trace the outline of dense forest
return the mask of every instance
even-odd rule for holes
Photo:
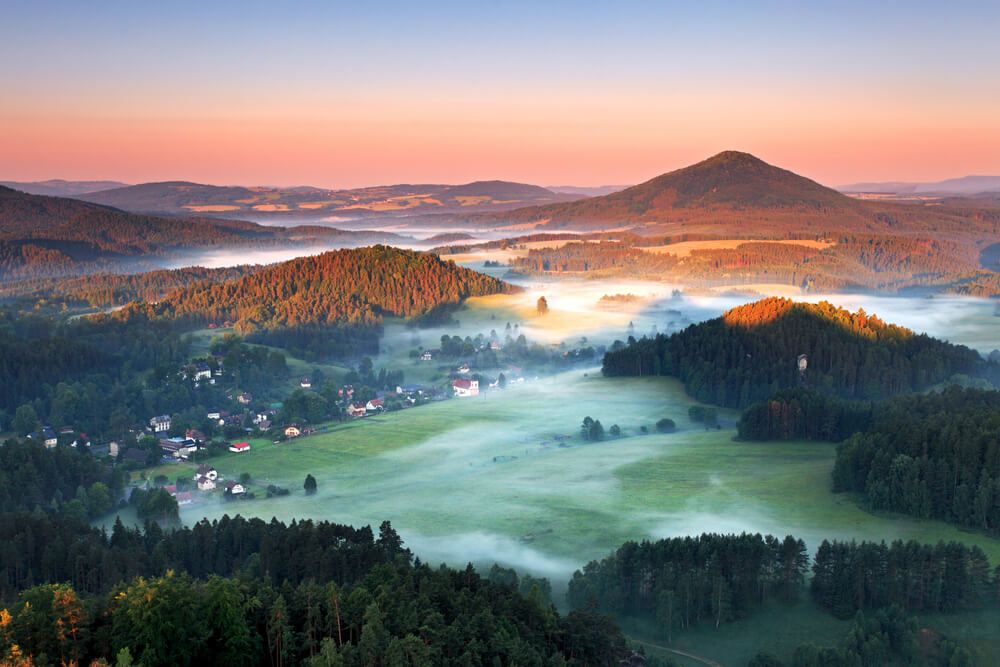
[[[833,478],[835,491],[861,492],[872,509],[900,512],[924,518],[937,518],[994,533],[1000,532],[1000,392],[952,387],[938,393],[900,397],[881,406],[875,411],[871,426],[839,444]]]
[[[783,298],[769,298],[727,311],[723,316],[694,325],[680,332],[638,340],[604,356],[603,371],[605,375],[669,375],[678,377],[695,399],[728,407],[744,407],[771,397],[775,392],[804,384],[821,391],[847,398],[871,400],[924,389],[958,375],[1000,377],[997,364],[987,362],[972,349],[943,342],[885,322],[860,310],[855,314],[822,301],[818,304],[798,303]],[[807,355],[807,370],[799,371],[799,355]]]
[[[770,598],[794,599],[798,597],[809,562],[804,542],[789,536],[783,539],[757,534],[727,535],[705,534],[697,537],[681,537],[641,543],[629,542],[604,559],[590,562],[570,580],[567,596],[570,606],[576,609],[596,609],[620,618],[633,617],[652,619],[669,634],[675,628],[685,628],[708,621],[718,627],[721,623],[745,617]]]
[[[978,607],[998,599],[994,576],[987,558],[981,549],[955,542],[926,545],[911,541],[907,542],[897,541],[891,544],[868,542],[831,542],[824,540],[817,549],[810,586],[812,596],[825,609],[842,618],[849,618],[858,610],[875,609],[895,605],[912,612],[949,612]]]
[[[870,425],[875,407],[872,402],[848,400],[803,387],[780,391],[768,399],[751,405],[742,413],[738,423],[738,436],[744,440],[815,440],[840,441]]]
[[[232,323],[241,331],[312,325],[355,324],[379,324],[384,316],[412,317],[426,313],[444,304],[456,303],[468,297],[510,292],[517,288],[497,279],[462,268],[431,255],[381,246],[367,248],[343,250],[288,261],[232,281],[215,284],[203,283],[179,290],[165,300],[155,304],[141,303],[133,304],[117,313],[118,317],[129,319],[137,315],[184,320],[193,323]]]
[[[146,402],[153,397],[144,393],[146,374],[157,370],[162,377],[179,368],[189,355],[189,344],[169,322],[132,321],[127,323],[105,316],[59,323],[47,317],[19,316],[0,310],[0,419],[6,429],[19,407],[28,404],[39,418],[49,417],[56,428],[68,424],[90,433],[101,432],[110,422],[117,421],[121,427],[131,427],[137,418],[147,418],[154,407]]]
[[[20,665],[83,664],[98,658],[149,666],[207,664],[419,667],[481,664],[616,665],[628,652],[616,626],[592,613],[575,612],[563,618],[550,606],[520,595],[515,588],[480,577],[470,566],[463,571],[430,567],[415,560],[388,523],[382,523],[377,538],[370,529],[304,521],[288,524],[229,517],[167,532],[150,523],[145,530],[130,530],[117,523],[109,535],[71,520],[3,513],[0,517],[0,593],[13,604],[0,613],[0,651],[5,659]]]

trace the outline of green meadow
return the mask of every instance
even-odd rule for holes
[[[226,454],[211,461],[227,479],[250,473],[258,498],[224,503],[218,494],[196,494],[198,502],[181,510],[185,522],[232,513],[286,520],[312,518],[375,525],[388,518],[421,558],[457,564],[501,562],[563,581],[587,560],[602,556],[626,540],[701,533],[750,531],[800,535],[814,548],[822,538],[960,540],[981,545],[995,562],[1000,561],[1000,541],[941,523],[866,513],[851,496],[832,494],[829,479],[836,449],[829,443],[746,443],[734,441],[734,429],[708,430],[687,420],[687,408],[693,404],[673,380],[661,378],[603,378],[593,370],[568,372],[473,398],[455,399],[327,427],[326,431],[280,444],[255,439],[249,454]],[[621,428],[624,436],[591,443],[580,438],[579,425],[586,415]],[[174,477],[193,473],[193,464],[172,464],[150,472]],[[291,496],[272,499],[262,497],[268,483],[290,488]],[[668,416],[679,424],[675,433],[655,433],[655,421]],[[301,487],[307,473],[318,478],[318,494],[306,497]],[[723,422],[731,425],[736,415],[723,414]]]

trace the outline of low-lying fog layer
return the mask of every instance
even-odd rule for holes
[[[979,543],[995,561],[1000,555],[1000,542],[941,524],[868,515],[851,498],[828,491],[835,446],[823,443],[734,443],[733,414],[725,414],[725,429],[706,431],[686,419],[690,400],[675,381],[664,378],[601,378],[597,366],[562,373],[475,398],[458,399],[354,422],[328,433],[281,445],[260,442],[248,456],[218,458],[215,463],[229,479],[249,471],[259,493],[268,482],[288,486],[293,496],[228,504],[205,499],[181,510],[184,522],[236,512],[270,519],[317,518],[373,526],[388,518],[421,558],[455,564],[500,562],[562,581],[588,560],[602,556],[626,540],[720,531],[759,531],[802,536],[813,546],[822,538],[961,540]],[[673,296],[674,286],[658,282],[533,280],[519,280],[526,292],[475,299],[455,316],[460,324],[416,331],[389,324],[376,367],[403,368],[409,381],[427,381],[408,352],[417,346],[438,347],[441,334],[475,335],[495,329],[502,337],[509,321],[532,342],[602,345],[628,336],[675,330],[755,298],[748,296]],[[824,299],[851,309],[862,308],[886,320],[984,351],[1000,348],[1000,322],[990,301],[959,298],[912,298],[808,294],[797,298],[812,301]],[[621,427],[626,437],[588,444],[578,437],[580,422],[586,415]],[[672,417],[680,427],[677,433],[643,435],[660,417]],[[319,479],[319,494],[306,498],[300,488],[307,472]],[[638,300],[601,302],[602,295],[633,294]],[[539,317],[535,308],[538,296],[545,296],[551,312]]]

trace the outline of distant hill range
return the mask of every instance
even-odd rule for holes
[[[942,234],[946,237],[981,238],[997,233],[997,212],[970,211],[968,201],[954,207],[908,205],[892,202],[858,200],[744,152],[726,151],[696,164],[682,168],[612,194],[563,203],[527,207],[491,214],[464,218],[465,223],[497,227],[516,225],[541,231],[572,230],[627,229],[639,234],[728,238],[781,238],[830,235],[842,233]]]
[[[115,181],[71,181],[59,179],[50,179],[52,180],[30,182],[0,181],[0,186],[12,188],[29,194],[68,197],[83,195],[110,189],[124,187],[128,184]]]
[[[531,205],[578,200],[583,195],[554,192],[538,186],[504,181],[480,181],[459,185],[423,184],[403,184],[344,190],[330,190],[311,187],[276,188],[268,187],[220,186],[178,181],[127,186],[79,195],[80,199],[133,212],[178,215],[224,216],[255,220],[317,220],[322,219],[411,216],[453,211],[484,212],[504,210]]]
[[[864,182],[844,185],[837,188],[842,192],[856,194],[869,193],[874,194],[944,196],[967,196],[991,193],[1000,193],[1000,176],[971,175],[963,177],[950,179],[934,182]]]
[[[321,226],[269,227],[250,222],[200,217],[167,217],[129,213],[107,206],[66,198],[35,195],[0,186],[0,280],[75,275],[99,270],[157,268],[157,259],[212,248],[307,246],[354,246],[380,242],[410,243],[412,238],[384,232],[351,232]]]
[[[577,195],[588,197],[603,196],[626,189],[630,185],[603,185],[601,186],[545,186],[553,192]]]

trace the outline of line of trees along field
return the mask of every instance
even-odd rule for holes
[[[923,518],[939,519],[993,533],[1000,533],[1000,391],[951,386],[934,393],[896,397],[881,403],[849,401],[803,389],[780,392],[770,399],[751,406],[742,415],[737,429],[741,440],[813,439],[839,441],[833,476],[833,490],[860,492],[871,509],[904,513]]]
[[[704,534],[696,537],[681,537],[655,541],[629,542],[604,559],[590,562],[570,580],[567,597],[569,604],[576,609],[592,608],[620,617],[643,617],[655,620],[659,626],[667,629],[688,627],[703,622],[711,622],[717,627],[722,623],[745,617],[767,600],[776,596],[791,600],[798,596],[809,562],[805,543],[790,536],[782,540],[772,536]]]
[[[872,509],[901,512],[923,518],[935,518],[996,533],[1000,532],[1000,392],[952,388],[939,393],[902,397],[886,403],[876,410],[871,427],[852,436],[839,445],[833,479],[835,491],[854,491],[862,493]]]
[[[814,388],[840,397],[871,400],[921,390],[960,374],[1000,378],[1000,366],[987,361],[971,349],[937,340],[885,322],[860,310],[855,314],[825,302],[816,304],[798,303],[783,298],[769,298],[727,311],[723,316],[694,325],[674,334],[644,338],[604,355],[603,374],[611,376],[671,375],[680,378],[689,394],[701,401],[738,409],[768,398],[779,390],[794,388],[804,381],[796,364],[799,354],[809,357],[805,380]]]
[[[649,542],[628,542],[604,559],[591,562],[575,573],[569,585],[568,602],[572,608],[602,611],[618,619],[647,621],[661,637],[671,642],[673,633],[700,623],[721,624],[750,616],[772,599],[789,602],[798,599],[810,562],[803,542],[789,535],[782,540],[771,536],[705,534],[698,537],[678,537]],[[934,657],[920,662],[920,652],[914,648],[918,628],[908,614],[976,609],[1000,602],[1000,567],[995,573],[981,549],[954,542],[926,545],[915,542],[832,542],[824,540],[816,552],[809,589],[812,598],[824,609],[843,619],[864,611],[872,614],[867,621],[862,614],[842,646],[822,648],[806,644],[795,652],[790,665],[808,667],[890,663],[906,656],[921,664],[962,665],[968,653],[939,637],[932,647]],[[751,665],[781,665],[781,660],[761,655]],[[884,635],[891,624],[900,631],[891,640]],[[881,658],[886,662],[857,662],[860,657]],[[948,662],[956,655],[960,662]]]
[[[860,492],[871,509],[904,513],[923,518],[939,519],[993,533],[1000,533],[1000,391],[950,386],[937,392],[899,397],[878,403],[845,400],[803,389],[780,392],[772,398],[749,407],[742,415],[738,426],[739,438],[749,440],[813,439],[839,441],[833,476],[833,490]]]

